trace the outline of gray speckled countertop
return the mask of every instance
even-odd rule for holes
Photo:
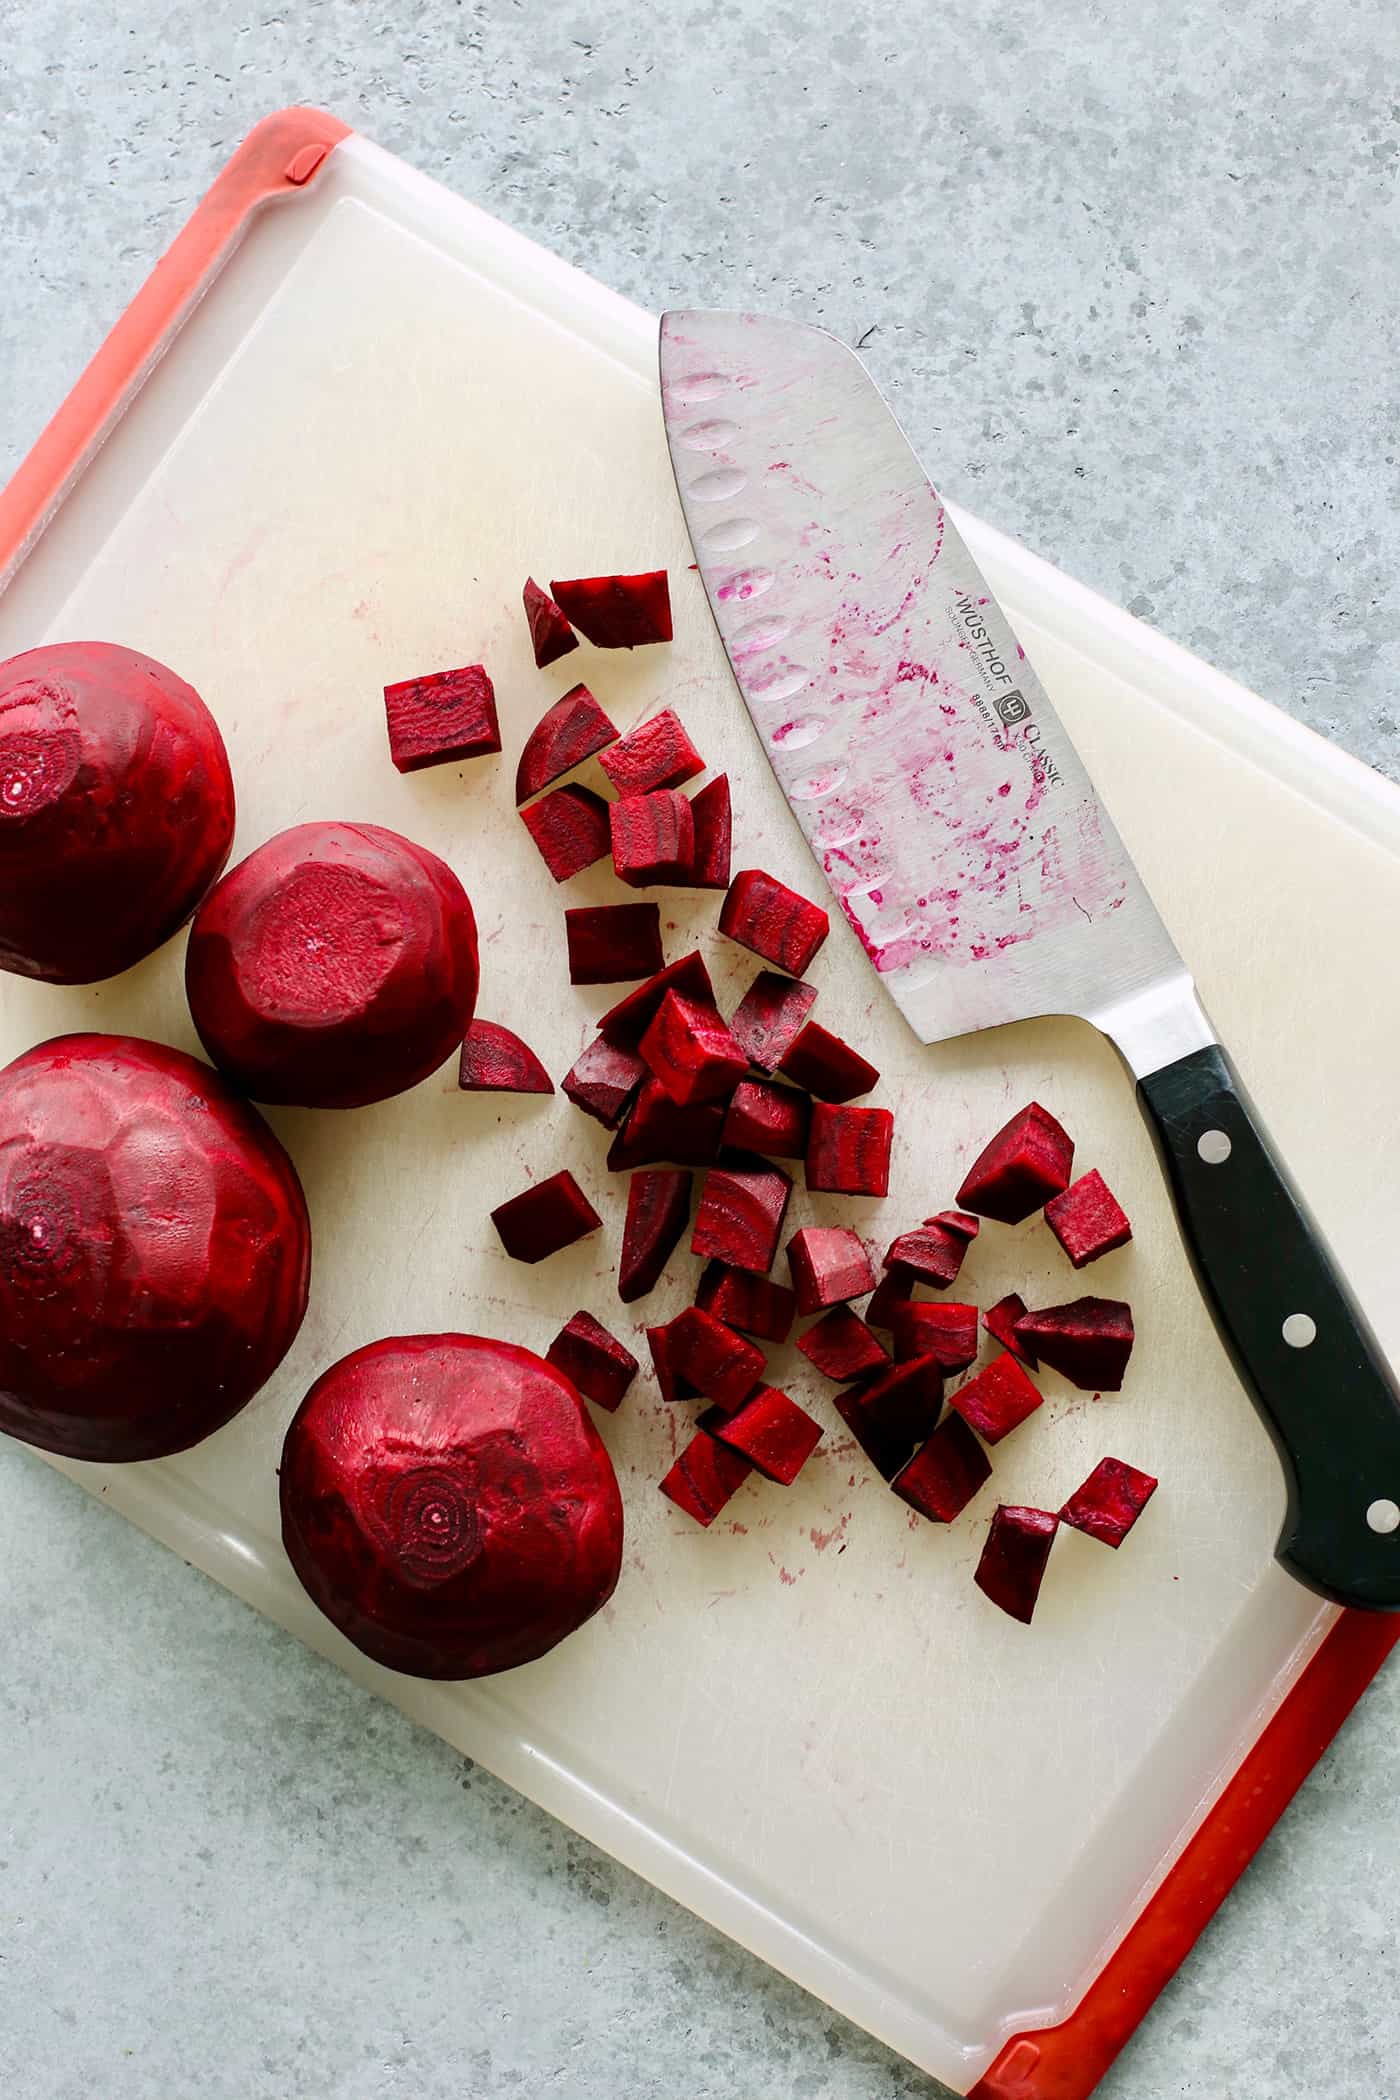
[[[278,104],[314,100],[649,307],[685,301],[790,307],[857,339],[949,493],[1400,779],[1395,228],[1400,34],[1391,2],[998,0],[953,12],[892,0],[668,0],[422,0],[398,22],[375,0],[181,0],[74,10],[67,0],[0,0],[0,471],[9,471],[244,130]],[[930,2082],[375,1701],[14,1446],[0,1458],[0,2092],[9,2100],[478,2100],[557,2093],[569,2100],[882,2100],[934,2093]],[[1373,2100],[1396,2091],[1400,1835],[1395,1800],[1400,1674],[1381,1680],[1100,2090],[1107,2100]]]

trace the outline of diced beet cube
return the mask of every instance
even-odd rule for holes
[[[785,1286],[718,1261],[710,1261],[702,1273],[694,1302],[730,1326],[761,1340],[782,1344],[788,1337],[796,1311],[795,1295]]]
[[[608,854],[611,838],[608,803],[590,789],[570,783],[544,796],[541,800],[519,811],[520,817],[533,838],[555,882],[563,882]]]
[[[407,773],[448,762],[501,751],[501,743],[492,681],[481,664],[431,674],[384,687],[384,694],[391,759],[397,771]]]
[[[696,950],[667,966],[605,1013],[599,1023],[600,1034],[610,1042],[636,1049],[668,991],[673,988],[699,1004],[714,1007],[715,1001],[711,981],[700,952]]]
[[[1030,1624],[1058,1524],[1055,1513],[1029,1507],[1001,1505],[995,1513],[973,1581],[993,1603],[1022,1623]]]
[[[549,708],[528,737],[518,762],[515,790],[517,804],[523,802],[617,739],[616,728],[587,687],[579,683]]]
[[[644,1062],[636,1051],[607,1041],[600,1035],[583,1051],[561,1083],[562,1090],[573,1103],[612,1131],[622,1120],[647,1072]]]
[[[1009,1353],[1004,1353],[952,1393],[950,1404],[988,1444],[995,1445],[1042,1405],[1042,1395],[1017,1360]]]
[[[689,1220],[692,1175],[687,1169],[661,1169],[634,1173],[630,1182],[619,1269],[618,1297],[628,1304],[652,1291]]]
[[[607,1410],[615,1412],[638,1370],[637,1358],[587,1311],[582,1309],[571,1318],[546,1351],[547,1360],[565,1373],[583,1396]]]
[[[827,913],[761,870],[745,870],[733,877],[718,921],[722,933],[795,977],[801,977],[826,939],[830,927]]]
[[[983,1323],[990,1334],[1014,1355],[1033,1369],[1038,1368],[1038,1359],[1015,1333],[1016,1323],[1026,1315],[1027,1309],[1019,1293],[1013,1291],[1005,1296],[984,1314]]]
[[[663,1402],[670,1403],[684,1402],[698,1397],[698,1389],[676,1371],[672,1358],[672,1322],[645,1329],[658,1388]]]
[[[531,578],[527,578],[522,596],[537,668],[543,668],[579,647],[578,641],[558,604]],[[517,800],[522,799],[518,789]]]
[[[796,1346],[823,1375],[838,1383],[844,1383],[872,1372],[887,1369],[890,1361],[888,1353],[864,1320],[846,1305],[837,1305],[797,1339]]]
[[[1119,1391],[1133,1346],[1134,1334],[1131,1310],[1125,1302],[1086,1297],[1065,1305],[1028,1313],[1015,1323],[1017,1340],[1082,1390]]]
[[[766,1366],[762,1350],[704,1309],[694,1305],[683,1310],[670,1324],[669,1353],[673,1369],[726,1412],[733,1412],[753,1392]]]
[[[620,797],[632,797],[663,789],[674,789],[703,771],[705,763],[673,710],[665,709],[624,734],[600,759],[600,765]]]
[[[725,1110],[721,1104],[678,1105],[654,1076],[644,1082],[610,1148],[607,1161],[609,1170],[616,1172],[667,1161],[684,1166],[708,1165],[718,1157]]]
[[[770,1166],[751,1169],[714,1168],[706,1175],[690,1251],[704,1258],[715,1258],[740,1269],[765,1273],[773,1267],[792,1186],[790,1178],[778,1168]]]
[[[875,1283],[874,1269],[864,1242],[849,1227],[808,1227],[798,1231],[789,1242],[787,1252],[799,1313],[807,1316],[872,1291]]]
[[[892,1329],[899,1307],[912,1299],[915,1281],[911,1272],[897,1266],[886,1269],[866,1308],[865,1319],[870,1326],[886,1330]]]
[[[522,1262],[534,1264],[600,1228],[602,1222],[567,1168],[495,1208],[490,1214],[506,1253]]]
[[[806,1095],[766,1080],[741,1082],[730,1101],[724,1129],[724,1144],[768,1157],[805,1158],[811,1105]]]
[[[721,774],[691,798],[691,806],[694,835],[694,858],[688,878],[688,886],[725,891],[729,886],[732,838],[732,808],[728,776]]]
[[[461,1049],[458,1084],[464,1091],[495,1091],[537,1094],[553,1094],[553,1082],[535,1053],[511,1029],[479,1018],[468,1026]]]
[[[980,1220],[968,1213],[957,1210],[945,1210],[923,1220],[926,1226],[940,1228],[970,1242],[978,1237],[980,1230]]]
[[[552,596],[572,626],[595,646],[605,648],[631,647],[673,639],[667,572],[663,571],[551,581]]]
[[[1058,1513],[1063,1522],[1116,1549],[1125,1538],[1158,1486],[1157,1478],[1112,1457],[1105,1457]]]
[[[896,1361],[905,1361],[931,1354],[945,1371],[959,1371],[972,1364],[978,1350],[978,1311],[976,1305],[958,1303],[916,1304],[911,1301],[894,1309],[893,1328]]]
[[[888,1193],[893,1131],[893,1112],[883,1108],[861,1108],[818,1101],[813,1104],[806,1156],[806,1184],[810,1191],[880,1197]]]
[[[1045,1219],[1076,1270],[1131,1241],[1131,1224],[1097,1169],[1088,1171],[1045,1206]]]
[[[826,1102],[843,1103],[869,1091],[879,1081],[879,1071],[846,1043],[815,1022],[806,1023],[782,1059],[779,1069],[802,1087]]]
[[[571,982],[577,985],[608,983],[651,976],[662,967],[663,957],[658,906],[654,903],[570,908],[564,912]]]
[[[704,1430],[697,1430],[659,1484],[661,1492],[700,1525],[707,1527],[754,1469],[748,1458],[720,1442]]]
[[[641,1055],[672,1099],[682,1106],[727,1099],[747,1069],[747,1058],[714,1006],[697,1002],[672,988],[665,995],[640,1044]]]
[[[793,980],[772,971],[763,971],[753,980],[731,1020],[732,1029],[754,1066],[767,1073],[776,1069],[803,1026],[817,997],[815,988],[799,980]]]
[[[877,1422],[884,1428],[919,1443],[933,1431],[942,1410],[944,1385],[942,1370],[931,1357],[889,1366],[860,1389],[861,1406],[866,1418]]]
[[[968,1241],[960,1234],[930,1223],[899,1236],[891,1245],[883,1263],[885,1269],[900,1268],[911,1272],[917,1280],[939,1289],[945,1288],[955,1281],[967,1252]]]
[[[725,1445],[740,1452],[769,1480],[782,1485],[791,1484],[824,1435],[821,1426],[788,1396],[772,1386],[761,1385],[726,1422],[716,1425],[712,1433]]]
[[[890,1429],[867,1415],[862,1406],[863,1384],[846,1385],[834,1398],[834,1407],[873,1466],[888,1481],[895,1477],[912,1456],[917,1439]]]
[[[970,1428],[960,1416],[951,1412],[891,1483],[895,1493],[930,1521],[949,1523],[956,1518],[991,1476],[991,1464]]]
[[[1020,1223],[1068,1185],[1072,1167],[1074,1144],[1055,1117],[1034,1101],[1005,1124],[979,1156],[958,1190],[957,1202],[972,1212],[1010,1224]]]
[[[690,802],[676,790],[661,790],[651,793],[627,797],[609,804],[613,865],[618,878],[632,887],[683,883],[694,858],[694,830]]]

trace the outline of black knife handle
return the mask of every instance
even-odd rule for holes
[[[1383,1610],[1400,1609],[1400,1387],[1296,1189],[1277,1160],[1226,1052],[1214,1045],[1193,1052],[1140,1081],[1138,1090],[1175,1200],[1187,1248],[1219,1332],[1279,1451],[1289,1486],[1288,1512],[1276,1552],[1281,1563],[1310,1588],[1339,1603]]]

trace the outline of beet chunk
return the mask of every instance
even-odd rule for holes
[[[969,1242],[977,1238],[980,1232],[980,1219],[960,1210],[945,1210],[923,1220],[926,1226],[939,1228]]]
[[[566,909],[565,920],[571,982],[577,985],[609,983],[650,976],[662,967],[663,959],[658,906],[652,902],[629,905],[609,905]]]
[[[645,1329],[659,1392],[663,1402],[670,1404],[687,1401],[698,1397],[698,1389],[676,1371],[672,1358],[672,1322]]]
[[[728,1325],[761,1340],[782,1344],[788,1337],[796,1311],[795,1295],[785,1286],[718,1261],[710,1261],[703,1272],[697,1287],[695,1303]]]
[[[912,1299],[915,1280],[911,1271],[895,1266],[886,1269],[867,1306],[865,1316],[867,1323],[873,1327],[888,1330],[892,1329],[900,1307]]]
[[[624,734],[600,759],[600,765],[620,797],[640,796],[656,790],[674,789],[703,771],[705,763],[673,710],[665,709]]]
[[[318,1608],[363,1652],[390,1668],[427,1679],[465,1679],[511,1668],[542,1655],[591,1617],[612,1595],[621,1566],[624,1512],[611,1462],[590,1418],[565,1374],[525,1349],[467,1334],[391,1337],[350,1354],[317,1379],[293,1419],[283,1447],[280,1486],[283,1541],[294,1569]]]
[[[1026,1316],[1027,1308],[1019,1293],[1010,1292],[985,1313],[983,1323],[989,1333],[1015,1356],[1033,1369],[1038,1368],[1038,1359],[1016,1335],[1016,1323]]]
[[[582,1309],[572,1317],[550,1345],[545,1359],[563,1372],[580,1393],[609,1412],[616,1411],[639,1369],[636,1357],[588,1312]]]
[[[790,1178],[778,1168],[769,1166],[750,1169],[714,1168],[706,1175],[690,1251],[704,1258],[716,1258],[734,1267],[766,1274],[775,1258],[792,1186]]]
[[[863,1389],[862,1384],[849,1384],[833,1397],[833,1405],[867,1458],[886,1481],[893,1479],[909,1460],[915,1449],[916,1439],[889,1428],[868,1416],[862,1405]]]
[[[763,971],[752,981],[731,1021],[732,1030],[745,1050],[751,1064],[765,1072],[774,1071],[801,1030],[817,997],[815,988],[799,980],[793,980],[771,971]]]
[[[610,1149],[607,1164],[613,1173],[668,1160],[679,1165],[708,1165],[719,1153],[724,1111],[721,1104],[680,1105],[673,1101],[659,1080],[650,1076],[644,1083]]]
[[[581,683],[572,688],[548,709],[528,738],[518,762],[515,785],[516,802],[520,804],[617,739],[619,733],[588,688]]]
[[[772,1386],[762,1385],[726,1421],[716,1424],[711,1432],[718,1440],[746,1457],[767,1479],[781,1485],[791,1484],[823,1437],[821,1426],[788,1396]]]
[[[575,783],[554,790],[535,803],[518,811],[555,882],[563,882],[604,857],[609,852],[611,837],[608,803],[593,791]]]
[[[991,1476],[992,1465],[965,1420],[951,1412],[891,1483],[895,1493],[930,1521],[949,1523],[957,1517]]]
[[[767,1157],[805,1158],[811,1103],[806,1095],[768,1081],[743,1081],[730,1099],[724,1130],[724,1143],[734,1148],[751,1151]]]
[[[1081,1268],[1132,1239],[1131,1224],[1097,1169],[1089,1171],[1045,1205],[1045,1219],[1076,1270]]]
[[[746,870],[734,876],[719,916],[720,932],[796,977],[801,977],[823,944],[830,929],[827,913],[762,871]]]
[[[901,1235],[891,1244],[883,1263],[884,1269],[898,1268],[909,1272],[919,1281],[939,1289],[946,1288],[956,1280],[967,1251],[968,1241],[962,1234],[930,1221],[915,1230]]]
[[[536,666],[542,669],[578,647],[578,641],[560,607],[531,577],[527,577],[522,595]],[[522,799],[518,789],[517,800]]]
[[[848,1045],[814,1021],[806,1023],[780,1062],[780,1071],[820,1099],[840,1104],[869,1091],[878,1081],[880,1072]]]
[[[621,1122],[646,1074],[644,1062],[635,1051],[608,1042],[599,1035],[581,1054],[560,1085],[567,1098],[611,1131]]]
[[[1156,1478],[1112,1457],[1105,1457],[1058,1513],[1063,1522],[1116,1549],[1129,1532],[1159,1484]]]
[[[463,1091],[496,1091],[544,1095],[554,1093],[552,1081],[536,1054],[514,1033],[500,1024],[477,1019],[468,1027],[461,1048],[458,1084]]]
[[[753,1471],[753,1464],[739,1452],[731,1449],[704,1430],[698,1430],[659,1483],[660,1491],[698,1523],[706,1528]]]
[[[1010,1224],[1020,1223],[1068,1185],[1073,1161],[1073,1142],[1055,1118],[1034,1101],[1005,1124],[979,1156],[958,1190],[957,1202],[968,1210]]]
[[[694,831],[691,804],[676,790],[662,790],[630,797],[608,804],[614,869],[619,879],[633,887],[684,883],[694,858]]]
[[[631,1178],[620,1260],[618,1292],[623,1303],[630,1303],[652,1291],[689,1220],[692,1174],[683,1168],[637,1172]]]
[[[843,1383],[889,1367],[889,1354],[864,1320],[845,1304],[834,1307],[797,1339],[796,1346],[822,1374],[835,1382]]]
[[[882,1108],[860,1108],[817,1101],[813,1104],[806,1157],[806,1183],[810,1191],[882,1197],[888,1193],[893,1131],[893,1112]]]
[[[646,983],[629,993],[603,1016],[599,1023],[599,1034],[609,1042],[636,1049],[668,992],[673,988],[698,1004],[714,1007],[715,1001],[711,980],[700,953],[697,949],[660,971]]]
[[[732,815],[730,785],[727,775],[721,774],[691,798],[691,807],[694,835],[694,856],[687,880],[689,886],[726,891],[729,885],[732,842]]]
[[[747,1058],[715,1008],[695,1002],[673,989],[667,992],[640,1044],[641,1055],[672,1099],[683,1107],[728,1098],[747,1069]]]
[[[667,571],[551,581],[552,596],[569,622],[590,642],[601,648],[631,647],[673,639]]]
[[[1135,1339],[1130,1307],[1125,1303],[1087,1296],[1068,1304],[1028,1313],[1015,1324],[1016,1339],[1082,1390],[1119,1391]]]
[[[799,1313],[808,1315],[872,1291],[876,1279],[869,1254],[859,1236],[849,1227],[808,1227],[797,1232],[788,1244],[787,1252]]]
[[[491,1217],[506,1253],[518,1261],[535,1264],[600,1228],[602,1222],[568,1170],[563,1170],[491,1210]]]
[[[1042,1395],[1017,1360],[1008,1351],[954,1391],[950,1404],[988,1444],[995,1445],[1042,1405]]]
[[[421,676],[383,688],[391,759],[398,772],[408,773],[439,764],[499,752],[501,744],[493,685],[483,666],[478,664]]]
[[[935,1428],[942,1405],[942,1373],[929,1358],[914,1363],[889,1367],[859,1384],[845,1387],[833,1403],[872,1463],[886,1480],[893,1478],[909,1460],[914,1450]]]
[[[996,1511],[973,1580],[991,1601],[1021,1623],[1030,1624],[1058,1524],[1056,1514],[1031,1507],[1000,1505]]]
[[[931,1354],[946,1372],[966,1369],[976,1357],[978,1346],[978,1311],[975,1305],[958,1303],[918,1304],[911,1302],[893,1308],[893,1330],[896,1360],[905,1361]]]
[[[728,1413],[739,1407],[755,1388],[766,1366],[762,1350],[697,1305],[684,1309],[670,1324],[669,1352],[672,1369]]]

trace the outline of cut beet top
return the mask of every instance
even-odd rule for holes
[[[879,1081],[879,1071],[848,1045],[815,1022],[807,1022],[781,1060],[781,1071],[817,1097],[828,1102],[843,1103],[870,1090]]]
[[[652,903],[571,908],[564,911],[571,983],[578,985],[609,983],[649,976],[661,968],[663,959],[658,906]]]
[[[787,1251],[799,1313],[807,1315],[862,1295],[874,1289],[875,1275],[869,1254],[861,1238],[849,1227],[808,1227],[796,1232],[788,1245]]]
[[[629,993],[603,1016],[599,1023],[599,1033],[610,1042],[633,1048],[638,1046],[669,989],[675,989],[699,1004],[714,1007],[715,1001],[710,978],[700,953],[697,949],[669,965],[646,983]]]
[[[946,1288],[956,1280],[967,1252],[968,1241],[962,1234],[933,1223],[926,1224],[897,1238],[891,1245],[884,1259],[884,1269],[898,1268],[910,1272],[919,1281],[939,1289]]]
[[[552,596],[569,622],[592,644],[605,648],[631,647],[672,640],[672,622],[666,570],[632,575],[615,575],[551,582]]]
[[[734,876],[719,917],[720,932],[796,977],[801,977],[823,944],[830,928],[827,913],[762,871],[746,870]]]
[[[563,882],[604,857],[609,852],[611,837],[608,803],[592,790],[570,783],[544,796],[541,800],[519,812],[555,882]]]
[[[700,1525],[707,1527],[755,1468],[746,1456],[720,1442],[704,1430],[698,1430],[659,1483],[660,1491]]]
[[[1076,1270],[1132,1240],[1131,1224],[1097,1169],[1089,1171],[1045,1205],[1045,1218]]]
[[[772,1386],[763,1385],[727,1420],[712,1427],[716,1439],[745,1456],[766,1478],[780,1485],[790,1485],[822,1439],[822,1427],[788,1396]]]
[[[672,1099],[682,1106],[727,1099],[747,1069],[747,1057],[714,1007],[693,1001],[673,988],[666,993],[640,1044],[641,1055]]]
[[[672,1359],[671,1323],[646,1328],[646,1336],[661,1399],[668,1404],[683,1402],[698,1397],[698,1390],[676,1372]]]
[[[772,1166],[749,1169],[714,1168],[706,1175],[690,1251],[704,1258],[712,1257],[738,1268],[766,1274],[775,1259],[792,1186],[789,1176]]]
[[[730,879],[732,816],[729,778],[722,773],[691,799],[694,836],[694,857],[688,880],[689,886],[719,890],[727,889]]]
[[[1030,1624],[1059,1521],[1054,1513],[1029,1507],[1001,1505],[995,1513],[973,1581],[993,1603],[1022,1623]]]
[[[1003,1354],[952,1393],[950,1404],[987,1443],[995,1445],[1042,1405],[1042,1395],[1010,1352]]]
[[[814,987],[765,970],[755,978],[730,1021],[732,1029],[753,1065],[763,1072],[774,1071],[801,1030],[818,995]]]
[[[567,1098],[611,1131],[621,1122],[646,1073],[644,1062],[635,1051],[609,1042],[599,1035],[581,1054],[560,1085]]]
[[[670,1324],[668,1349],[672,1369],[718,1406],[732,1412],[753,1392],[766,1366],[762,1350],[697,1305],[684,1309]]]
[[[1125,1303],[1087,1296],[1069,1304],[1028,1313],[1016,1323],[1015,1333],[1019,1342],[1082,1390],[1119,1391],[1135,1339],[1130,1307]]]
[[[501,744],[493,685],[483,666],[478,664],[421,676],[383,688],[391,761],[402,774],[444,763],[499,752]]]
[[[724,1144],[770,1157],[805,1158],[811,1105],[806,1095],[768,1081],[743,1081],[730,1099],[724,1130]]]
[[[609,1411],[616,1411],[638,1371],[637,1358],[586,1310],[579,1310],[554,1339],[546,1353],[546,1360],[565,1373],[580,1394]]]
[[[1059,1512],[1063,1522],[1116,1549],[1129,1532],[1159,1484],[1156,1478],[1112,1457],[1105,1457]]]
[[[916,1304],[911,1302],[894,1307],[892,1326],[897,1360],[904,1361],[931,1354],[945,1371],[959,1371],[974,1361],[978,1347],[978,1311],[975,1305],[958,1303]]]
[[[624,734],[600,759],[601,766],[620,797],[631,797],[663,789],[674,789],[703,771],[705,763],[673,710],[665,709]]]
[[[709,1165],[719,1153],[724,1114],[722,1104],[680,1105],[673,1101],[659,1080],[650,1076],[641,1088],[609,1152],[607,1163],[613,1173],[668,1160],[678,1165]]]
[[[578,647],[578,641],[560,607],[532,578],[527,578],[522,595],[535,661],[538,668],[544,668]],[[522,799],[517,787],[517,800]]]
[[[896,1266],[887,1269],[867,1305],[865,1317],[870,1326],[886,1330],[892,1329],[899,1308],[912,1299],[915,1281],[912,1272]]]
[[[602,1222],[568,1170],[563,1170],[495,1208],[490,1214],[505,1251],[515,1259],[533,1265],[600,1228]]]
[[[957,1202],[972,1212],[1010,1224],[1020,1223],[1068,1185],[1073,1161],[1073,1142],[1056,1119],[1034,1101],[1005,1124],[979,1156],[958,1190]]]
[[[847,1306],[838,1304],[797,1339],[796,1346],[823,1375],[839,1384],[889,1368],[889,1354],[864,1320]]]
[[[627,1304],[652,1291],[689,1221],[692,1174],[683,1168],[635,1172],[631,1178],[619,1267],[618,1297]]]
[[[992,1465],[969,1427],[959,1415],[951,1412],[891,1483],[895,1493],[930,1521],[952,1522],[991,1476]]]
[[[694,856],[694,828],[690,802],[676,790],[660,790],[625,798],[608,805],[613,863],[618,878],[632,887],[681,884],[686,881]]]
[[[834,1105],[818,1101],[813,1105],[806,1157],[806,1181],[810,1191],[881,1197],[888,1193],[894,1115],[888,1110]]]
[[[762,1340],[778,1343],[787,1340],[796,1312],[795,1295],[785,1286],[716,1260],[708,1263],[697,1287],[695,1302],[729,1326]]]
[[[544,1095],[553,1094],[554,1088],[547,1072],[534,1052],[512,1031],[497,1023],[476,1019],[467,1030],[461,1048],[458,1083],[463,1091],[495,1091]]]
[[[1011,1292],[985,1313],[983,1323],[990,1334],[1014,1355],[1033,1369],[1038,1368],[1038,1360],[1015,1332],[1016,1323],[1026,1315],[1027,1309],[1019,1293]]]
[[[523,802],[617,739],[619,733],[588,688],[580,683],[567,692],[545,713],[528,738],[518,762],[515,785],[516,803]]]

